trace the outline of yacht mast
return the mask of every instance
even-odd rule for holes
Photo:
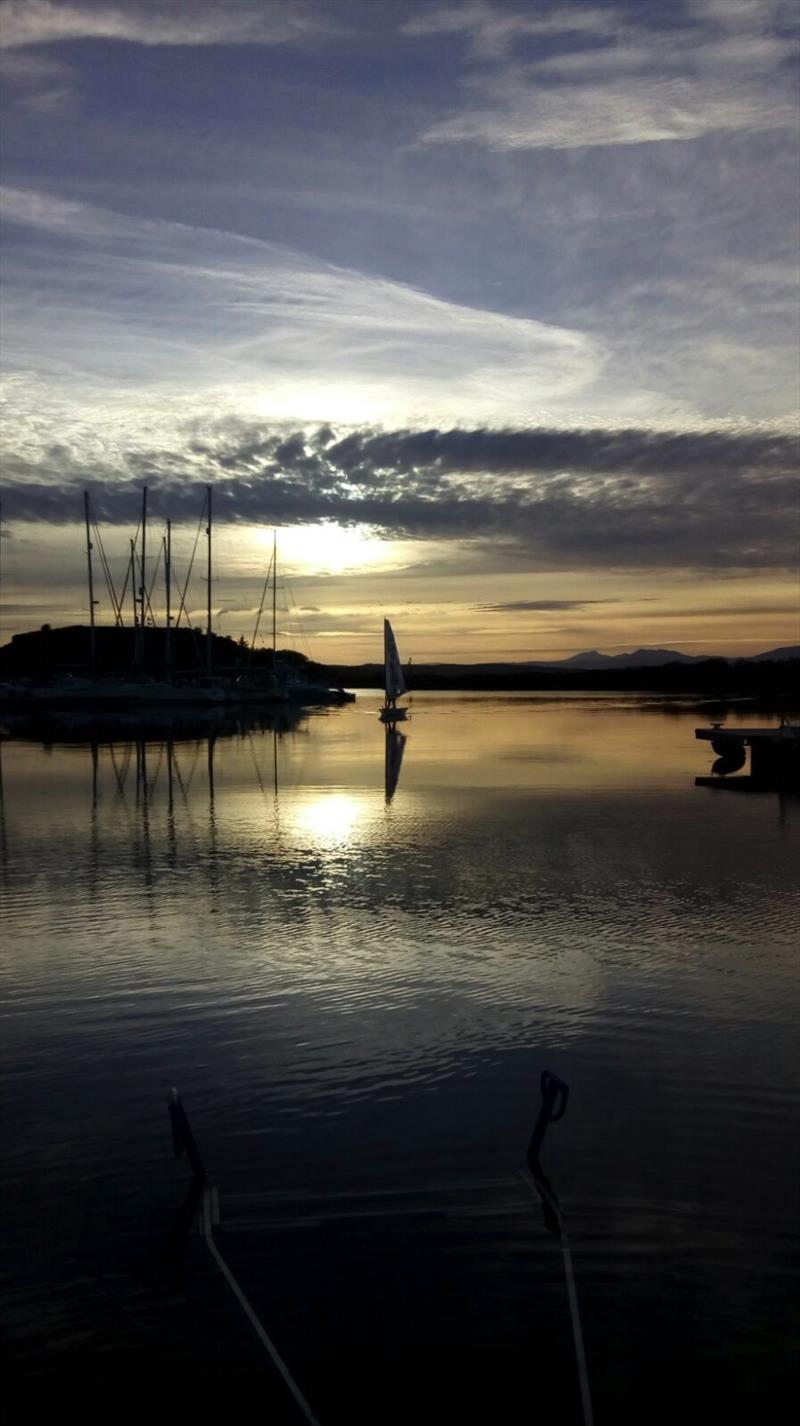
[[[141,528],[142,538],[138,593],[134,597],[134,609],[138,600],[138,622],[134,648],[134,668],[140,668],[144,658],[144,650],[147,594],[146,585],[146,533],[147,511],[147,486],[142,490],[142,503]],[[136,563],[135,540],[132,544],[132,560]],[[134,568],[134,589],[136,589],[136,572]]]
[[[276,644],[277,636],[277,537],[275,529],[273,535],[273,588],[272,592],[273,596],[272,601],[272,661],[273,671],[275,671],[277,664],[277,648]]]
[[[207,536],[207,637],[206,654],[207,670],[210,675],[213,670],[212,623],[212,488],[209,484],[207,491],[208,524],[206,532]]]
[[[130,540],[130,576],[132,603],[133,625],[135,630],[138,622],[137,615],[136,571],[135,550],[135,542],[132,537]]]
[[[168,675],[171,670],[172,657],[171,634],[171,518],[166,520],[166,533],[164,541],[165,587],[166,608],[165,613],[164,660]]]
[[[93,587],[92,543],[90,529],[90,508],[88,491],[84,491],[84,506],[86,537],[89,608],[90,644],[90,673],[94,678],[96,665],[95,614],[95,603]]]
[[[142,515],[141,519],[142,537],[140,598],[141,608],[141,628],[144,629],[146,625],[146,604],[147,600],[146,577],[146,540],[147,518],[147,487],[144,486],[142,496]]]

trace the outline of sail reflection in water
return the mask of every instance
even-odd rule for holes
[[[397,788],[406,744],[406,736],[387,724],[385,732],[385,800],[387,804],[391,802]]]

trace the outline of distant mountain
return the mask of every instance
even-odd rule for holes
[[[652,648],[641,648],[629,653],[607,655],[595,650],[580,653],[564,660],[550,661],[530,661],[529,666],[554,669],[599,670],[606,669],[663,666],[669,664],[693,664],[707,662],[710,657],[725,657],[721,655],[692,655],[673,650]],[[745,657],[748,662],[782,662],[800,658],[800,646],[788,646]]]
[[[776,649],[751,656],[751,661],[756,662],[772,661],[779,662],[800,659],[800,645],[780,647]]]
[[[684,654],[676,651],[661,649],[641,648],[633,652],[614,655],[608,655],[595,651],[580,653],[558,663],[560,667],[581,669],[622,668],[637,666],[658,666],[670,663],[691,663],[699,661],[697,656]]]

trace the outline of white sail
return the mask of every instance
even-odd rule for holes
[[[385,692],[387,701],[396,699],[407,691],[399,654],[393,632],[389,621],[385,619],[384,625]]]

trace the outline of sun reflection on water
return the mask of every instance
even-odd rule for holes
[[[300,799],[292,808],[294,826],[312,846],[319,848],[339,847],[363,840],[373,809],[371,798],[338,791],[325,790]]]

